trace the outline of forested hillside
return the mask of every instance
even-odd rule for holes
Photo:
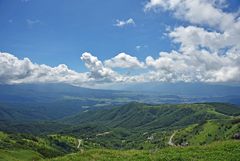
[[[68,99],[64,100],[59,100],[48,102],[40,102],[36,103],[24,102],[0,102],[0,115],[1,119],[16,120],[20,120],[26,122],[43,121],[56,120],[65,117],[77,114],[83,113],[84,111],[93,109],[93,108],[89,106],[93,106],[99,102],[93,101],[89,101],[75,100]],[[94,107],[97,108],[99,107]]]
[[[121,150],[119,151],[104,151],[114,156],[117,154],[133,159],[134,157],[130,155],[130,151],[122,152],[122,150],[129,150],[134,149],[140,151],[133,151],[138,157],[134,159],[145,159],[149,157],[159,158],[144,150],[164,149],[160,151],[175,151],[183,150],[182,153],[188,153],[190,149],[172,149],[168,143],[172,135],[175,134],[172,140],[176,145],[188,142],[190,146],[195,146],[211,144],[216,141],[224,141],[231,140],[235,133],[239,133],[240,121],[239,122],[240,109],[235,105],[227,103],[207,103],[185,104],[171,104],[155,105],[133,102],[122,106],[117,106],[101,109],[90,110],[78,115],[67,117],[56,122],[47,121],[43,122],[31,122],[27,123],[20,120],[0,120],[0,131],[5,131],[0,133],[0,153],[3,159],[11,160],[25,158],[36,160],[42,158],[48,158],[66,155],[66,154],[78,151],[77,147],[79,138],[81,141],[80,149],[84,151],[83,155],[79,153],[75,155],[70,155],[74,158],[80,156],[84,158],[92,158],[98,160],[92,154],[93,149],[102,149]],[[210,153],[215,148],[212,146],[205,150]],[[227,141],[227,144],[236,148],[236,144]],[[96,155],[104,155],[100,150],[96,150]],[[234,156],[231,152],[227,156]],[[70,158],[69,154],[64,160]],[[193,147],[200,149],[203,147]],[[105,156],[107,160],[110,156]],[[215,146],[219,147],[220,143]],[[184,158],[182,155],[180,158]]]
[[[71,125],[55,122],[49,121],[42,122],[26,123],[19,123],[18,121],[6,120],[0,120],[0,131],[7,132],[11,131],[12,132],[29,134],[35,135],[37,136],[50,134],[55,133],[58,131],[68,128],[69,128],[73,125]]]
[[[76,160],[82,161],[89,160],[93,161],[102,160],[112,160],[116,161],[121,160],[144,160],[142,161],[151,160],[172,160],[181,161],[204,160],[233,160],[231,161],[239,160],[240,146],[240,141],[225,141],[223,142],[215,142],[206,146],[201,146],[179,147],[169,147],[164,149],[160,149],[155,152],[144,150],[126,150],[128,151],[115,150],[95,149],[87,151],[83,153],[79,152],[73,155],[69,155],[52,159],[49,160],[59,161]]]
[[[233,116],[240,115],[240,109],[235,105],[230,104],[226,103],[208,103],[186,104],[174,104],[154,105],[144,104],[133,102],[123,106],[111,109],[101,109],[89,111],[79,115],[62,119],[61,122],[75,125],[79,125],[85,123],[94,123],[103,124],[109,127],[113,128],[117,127],[121,127],[129,129],[141,130],[145,129],[147,130],[151,130],[163,128],[177,128],[182,126],[186,126],[192,124],[197,123],[205,118],[210,119],[227,119]]]
[[[43,137],[37,137],[33,135],[21,134],[11,132],[7,133],[0,132],[0,159],[3,160],[38,160],[42,158],[50,158],[60,156],[62,156],[69,153],[77,152],[78,150],[76,146],[78,145],[77,139],[67,136],[54,135],[50,135]]]
[[[183,128],[179,129],[173,139],[173,141],[176,145],[179,144],[187,142],[191,145],[203,145],[208,144],[215,141],[231,140],[235,134],[239,134],[240,132],[240,118],[236,118],[234,119],[224,119],[208,120],[204,120],[198,124],[192,125],[187,128]]]

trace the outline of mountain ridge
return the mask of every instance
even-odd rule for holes
[[[240,115],[240,108],[234,105],[227,103],[207,103],[185,104],[173,104],[153,105],[134,102],[112,109],[101,109],[88,111],[82,114],[62,119],[60,122],[69,124],[78,125],[86,123],[97,123],[106,125],[112,128],[117,127],[121,127],[129,129],[156,129],[170,127],[191,125],[189,124],[197,123],[207,116],[210,119],[224,119],[230,118],[231,115]],[[216,106],[220,104],[222,106]]]

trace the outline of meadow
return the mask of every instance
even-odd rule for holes
[[[50,159],[44,159],[47,161],[65,161],[70,160],[74,161],[83,160],[99,161],[124,160],[146,160],[144,161],[151,160],[175,160],[179,161],[180,160],[184,161],[189,160],[189,161],[196,160],[224,160],[235,161],[240,160],[240,155],[239,157],[240,149],[240,141],[224,141],[222,142],[214,142],[208,145],[200,146],[178,147],[170,147],[158,150],[157,152],[150,152],[146,150],[129,150],[125,151],[117,150],[95,149],[83,152],[79,152],[75,154],[70,154],[66,156]]]

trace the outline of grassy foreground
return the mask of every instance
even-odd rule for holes
[[[173,147],[162,149],[156,152],[150,152],[143,150],[142,151],[138,150],[131,150],[125,151],[115,150],[95,149],[87,151],[83,153],[79,152],[75,154],[70,154],[66,156],[57,158],[47,159],[45,160],[52,161],[63,161],[67,160],[71,161],[86,160],[92,160],[90,161],[100,160],[104,161],[109,160],[162,160],[217,160],[229,160],[227,161],[234,160],[232,161],[240,160],[240,141],[225,141],[223,142],[215,142],[211,144],[202,146],[177,147]]]
[[[0,150],[0,161],[26,161],[41,160],[39,159],[43,158],[43,156],[37,152],[30,150]]]

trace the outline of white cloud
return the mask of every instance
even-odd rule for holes
[[[194,82],[240,82],[239,76],[240,70],[240,57],[234,58],[224,55],[218,55],[217,52],[211,53],[203,49],[198,51],[195,47],[189,48],[180,53],[176,51],[172,51],[171,53],[161,52],[159,53],[160,57],[155,60],[149,55],[146,59],[146,65],[157,70],[155,73],[159,73],[155,75],[162,76],[158,79],[165,80],[175,82],[177,81]],[[169,79],[163,79],[167,77]],[[171,77],[168,76],[171,75]]]
[[[89,68],[91,72],[82,73],[78,73],[73,70],[68,69],[68,68],[65,64],[61,64],[56,67],[51,67],[44,64],[40,65],[32,63],[27,57],[22,60],[20,60],[15,56],[8,53],[0,53],[0,84],[5,84],[28,83],[67,83],[76,85],[87,86],[91,84],[101,84],[114,82],[122,77],[119,74],[107,67],[105,68],[102,64],[102,62],[97,59],[98,58],[93,56],[89,53],[83,53],[81,58],[85,64],[87,68]]]
[[[138,62],[140,61],[136,58],[138,57],[133,57],[124,53],[121,53],[119,54],[113,58],[104,61],[105,66],[111,68],[117,68],[115,67],[122,68],[132,68],[136,69],[141,68],[146,68],[145,64],[143,63],[145,62]]]
[[[165,11],[169,10],[172,11],[174,16],[179,19],[183,19],[190,22],[190,23],[203,25],[207,25],[213,27],[219,27],[219,29],[224,30],[229,27],[232,26],[237,15],[233,13],[227,13],[223,12],[221,8],[224,5],[225,1],[221,0],[150,0],[144,7],[144,12],[148,11],[152,9],[157,12],[161,11]]]
[[[103,66],[101,61],[99,61],[97,57],[93,56],[89,53],[85,52],[86,53],[83,53],[81,58],[87,68],[91,69],[89,76],[91,78],[108,78],[117,76],[118,74],[109,68],[108,67],[106,68]]]
[[[12,20],[12,19],[10,19],[9,21],[11,24]]]
[[[29,27],[33,27],[34,24],[36,24],[47,25],[45,24],[41,21],[38,20],[32,21],[28,19],[27,20],[27,24],[28,22]]]
[[[204,30],[204,28],[200,28],[195,26],[189,26],[185,28],[181,26],[174,29],[174,31],[169,32],[169,37],[173,38],[173,42],[176,43],[181,43],[181,48],[185,48],[189,46],[196,46],[201,45],[199,46],[208,48],[213,51],[217,51],[221,49],[221,48],[225,48],[231,46],[233,46],[237,44],[239,39],[240,39],[240,34],[236,32],[240,29],[239,27],[238,30],[232,31],[235,33],[233,34],[229,34],[231,33],[227,31],[223,33],[219,33],[215,31],[211,32]]]
[[[40,23],[40,21],[39,20],[33,21],[29,21],[31,20],[27,19],[28,24],[31,25],[35,23]]]
[[[175,27],[173,31],[167,26],[166,31],[170,33],[164,35],[172,38],[172,43],[179,43],[180,47],[178,51],[172,51],[171,53],[161,52],[159,53],[160,57],[155,60],[149,55],[146,59],[146,65],[150,68],[156,69],[158,71],[151,71],[153,79],[157,81],[170,81],[174,82],[177,81],[194,82],[198,81],[207,82],[240,82],[240,18],[238,17],[238,13],[227,13],[223,12],[222,8],[227,7],[225,1],[226,0],[152,0],[145,4],[144,10],[145,12],[152,9],[157,12],[170,10],[176,18],[188,21],[193,24],[198,25],[206,25],[212,29],[212,31],[208,31],[202,27],[193,26],[183,27],[184,26]],[[219,28],[221,32],[217,32]]]
[[[98,58],[93,56],[89,53],[83,53],[81,59],[90,70],[90,72],[82,73],[78,73],[69,69],[64,63],[52,68],[44,64],[40,65],[32,63],[27,57],[21,60],[10,54],[6,53],[0,53],[0,83],[3,84],[28,83],[68,83],[76,85],[87,86],[110,83],[123,83],[146,82],[175,82],[179,81],[192,82],[240,82],[240,57],[234,58],[227,56],[219,56],[216,52],[212,54],[208,51],[204,50],[196,50],[194,48],[183,54],[173,50],[171,53],[161,52],[159,54],[159,58],[155,60],[149,55],[146,59],[146,64],[148,68],[154,68],[154,70],[150,70],[146,73],[132,76],[126,75],[120,75],[111,69],[116,67],[134,69],[141,68],[147,68],[143,62],[139,62],[136,57],[132,57],[123,53],[120,54],[115,57],[104,62],[106,67],[103,66],[102,62],[98,60]]]
[[[160,9],[162,9],[164,11],[168,10],[172,10],[176,8],[178,4],[182,1],[180,0],[151,0],[149,3],[148,1],[144,7],[144,10],[145,12],[151,10],[149,9],[154,9],[156,12],[159,11],[159,8],[157,7],[161,7]]]
[[[240,82],[240,18],[237,13],[226,13],[221,10],[225,6],[225,0],[151,0],[145,6],[145,11],[152,9],[156,11],[165,11],[170,10],[176,18],[186,20],[193,24],[186,27],[180,26],[173,28],[166,26],[166,32],[163,36],[171,38],[173,44],[180,44],[179,50],[168,52],[160,52],[159,57],[155,59],[151,56],[146,57],[146,64],[139,61],[137,57],[133,57],[124,53],[121,53],[114,57],[104,61],[104,65],[98,58],[86,52],[82,54],[81,59],[90,71],[85,73],[78,73],[69,69],[66,65],[62,64],[54,68],[44,65],[33,64],[27,57],[21,60],[10,54],[6,53],[0,53],[0,83],[6,83],[10,84],[17,83],[56,82],[63,82],[72,84],[88,86],[92,84],[119,83],[148,82],[166,82],[164,81],[173,82],[181,81],[188,82]],[[131,69],[145,69],[149,68],[148,73],[130,76]],[[115,26],[123,27],[128,24],[136,25],[131,17],[128,21],[119,21]],[[120,75],[111,68],[129,68],[129,72],[125,75]],[[42,22],[38,20],[34,21],[26,20],[30,26]],[[204,25],[211,27],[211,31],[208,31]],[[138,51],[142,46],[136,46]]]
[[[141,46],[136,46],[136,49],[139,50],[140,50]]]
[[[184,60],[181,59],[173,60],[179,57],[181,57],[181,54],[177,53],[176,51],[172,51],[172,53],[170,54],[163,52],[159,53],[159,54],[161,57],[155,60],[150,56],[149,55],[146,59],[146,65],[149,67],[164,71],[167,73],[178,72],[180,71],[181,72],[187,71],[189,69],[187,65],[185,64]]]
[[[68,69],[66,65],[62,64],[54,68],[44,65],[33,64],[28,58],[24,58],[23,60],[20,60],[16,57],[8,53],[1,53],[0,51],[0,83],[3,84],[25,83],[43,83],[50,82],[54,83],[63,82],[72,84],[77,83],[81,83],[89,81],[91,81],[88,77],[86,73],[78,73],[72,70]]]
[[[125,21],[121,21],[117,19],[117,24],[114,24],[114,26],[124,27],[122,26],[131,24],[134,26],[135,26],[135,23],[131,17],[129,20]]]
[[[155,59],[151,56],[146,57],[145,63],[139,61],[137,57],[133,57],[124,53],[121,53],[114,57],[104,61],[104,65],[98,58],[86,52],[82,54],[81,59],[90,72],[82,73],[78,73],[69,69],[65,64],[61,64],[53,68],[43,64],[42,65],[34,64],[27,58],[20,60],[16,57],[7,53],[0,53],[0,83],[4,83],[11,84],[15,83],[60,82],[86,86],[93,84],[118,83],[149,82],[175,82],[179,81],[190,82],[240,82],[240,17],[238,17],[240,12],[236,13],[224,12],[223,8],[227,7],[225,0],[151,0],[145,4],[144,11],[146,12],[152,9],[156,12],[161,12],[170,11],[173,16],[178,19],[188,21],[191,25],[186,27],[180,26],[173,27],[166,26],[166,33],[163,33],[164,37],[170,37],[173,44],[180,44],[179,49],[169,52],[160,52],[159,57]],[[131,25],[135,26],[135,23],[131,17],[129,20],[123,21],[118,20],[114,26],[122,27],[125,25]],[[150,70],[146,73],[130,76],[131,69],[146,69]],[[113,68],[129,68],[129,72],[125,75],[118,74]],[[27,22],[30,27],[35,24],[44,24],[38,20],[32,21],[28,19]],[[136,46],[137,50],[148,47],[149,46]],[[210,27],[209,31],[205,28]],[[21,0],[25,2],[30,0]]]

